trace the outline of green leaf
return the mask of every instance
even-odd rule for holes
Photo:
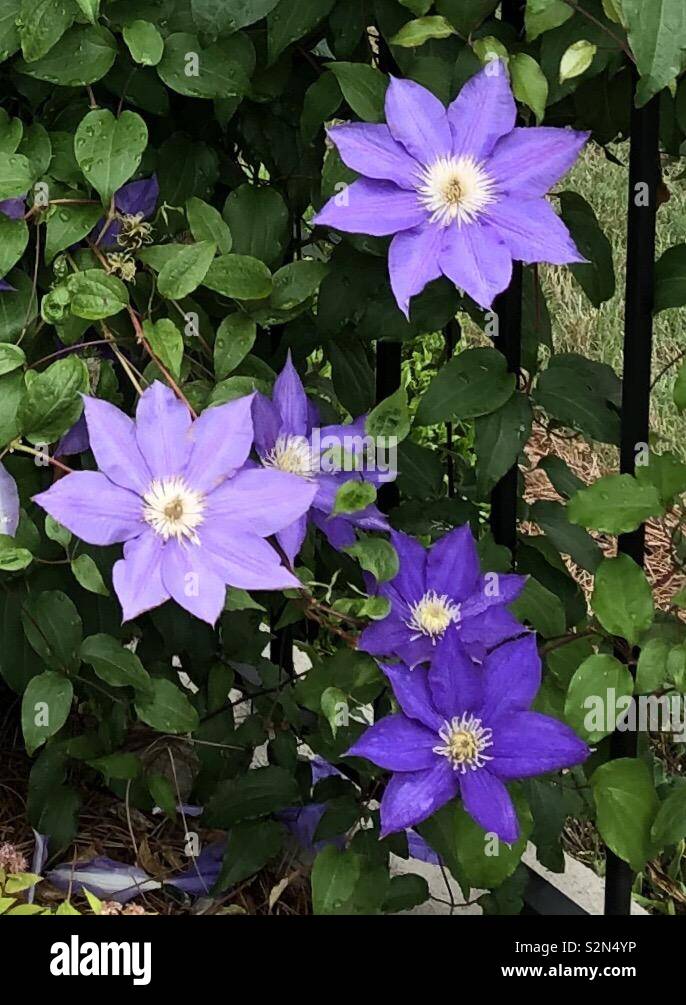
[[[389,892],[383,906],[384,913],[397,913],[403,911],[408,911],[426,902],[430,897],[430,892],[427,881],[424,877],[414,874],[403,874],[391,876]]]
[[[214,258],[217,248],[216,243],[209,241],[202,241],[195,244],[185,246],[179,251],[164,265],[158,276],[158,288],[161,295],[168,299],[182,299],[187,296],[201,285],[206,276]]]
[[[20,434],[19,422],[21,405],[25,395],[24,373],[18,370],[0,377],[0,447],[8,444]]]
[[[653,485],[657,490],[660,499],[664,507],[670,507],[674,502],[676,498],[686,492],[686,465],[673,453],[669,451],[661,455],[650,452],[648,465],[636,465],[636,480],[643,485]]]
[[[21,712],[22,730],[28,754],[32,755],[47,739],[57,733],[67,720],[73,700],[73,687],[70,680],[61,674],[53,671],[46,671],[32,678],[29,682],[23,696]]]
[[[144,20],[136,20],[124,26],[123,31],[123,37],[134,61],[139,64],[146,66],[156,66],[162,58],[164,50],[164,41],[154,24]]]
[[[183,95],[196,98],[215,99],[242,96],[248,89],[250,76],[254,66],[254,50],[246,36],[237,35],[219,40],[205,47],[200,42],[198,36],[186,33],[173,33],[166,38],[163,57],[157,66],[157,72],[164,83],[174,91]]]
[[[686,306],[686,244],[678,244],[667,249],[657,261],[655,269],[655,289],[653,309],[656,314],[666,309]]]
[[[661,688],[668,677],[667,663],[669,650],[668,643],[661,639],[650,639],[641,649],[637,665],[635,690],[637,694],[649,694]]]
[[[518,598],[508,607],[518,620],[531,624],[539,634],[546,638],[558,637],[564,633],[566,626],[565,610],[561,599],[554,593],[545,587],[536,579],[530,577]]]
[[[483,828],[472,819],[461,806],[456,812],[456,824],[455,841],[456,855],[462,874],[472,888],[482,889],[497,887],[515,871],[523,854],[533,823],[529,809],[526,803],[516,790],[512,790],[512,795],[520,825],[521,832],[518,841],[510,846],[499,840],[494,834],[488,836]]]
[[[560,64],[559,81],[563,83],[568,80],[582,75],[590,66],[597,52],[597,46],[586,40],[579,40],[568,47],[563,56]]]
[[[128,780],[136,778],[141,772],[141,761],[135,754],[128,752],[118,752],[87,761],[89,765],[102,773],[106,779]]]
[[[241,300],[258,300],[269,296],[272,289],[272,275],[264,263],[250,256],[233,254],[221,255],[212,263],[204,280],[203,285],[225,296]]]
[[[29,63],[21,59],[14,65],[18,72],[57,85],[69,87],[81,87],[98,81],[108,73],[114,63],[117,52],[116,40],[108,30],[98,24],[86,26],[75,26],[67,31],[45,56],[34,62]]]
[[[71,296],[70,307],[72,315],[88,320],[98,320],[110,317],[125,309],[129,301],[127,288],[118,278],[99,269],[90,269],[70,275],[67,281],[67,287]]]
[[[667,797],[660,805],[651,829],[651,841],[658,849],[677,844],[686,837],[686,786],[680,784],[669,793]]]
[[[621,0],[621,10],[630,46],[634,54],[641,77],[636,94],[636,102],[639,107],[646,104],[651,98],[674,80],[683,68],[683,55],[686,48],[686,8],[680,0],[651,0],[650,4],[642,0]]]
[[[485,19],[493,13],[498,5],[499,0],[436,0],[435,6],[438,13],[444,15],[458,31],[465,38],[479,26]]]
[[[251,350],[255,342],[256,336],[256,324],[246,315],[238,312],[229,315],[223,320],[216,334],[214,349],[214,368],[216,379],[220,381],[225,379],[242,361]]]
[[[380,913],[388,895],[390,887],[390,879],[387,864],[373,859],[350,849],[339,851],[334,845],[329,845],[316,856],[311,875],[313,911],[315,915],[364,915]]]
[[[92,231],[102,216],[102,207],[98,205],[63,205],[54,208],[48,217],[46,232],[45,259],[48,265],[58,253],[76,244]],[[69,197],[78,197],[76,192]]]
[[[76,579],[83,588],[90,592],[98,594],[102,596],[109,596],[110,593],[104,582],[101,574],[95,562],[92,557],[86,554],[81,554],[71,561],[71,569]]]
[[[193,197],[186,202],[186,211],[190,228],[194,238],[197,242],[214,242],[221,254],[228,254],[232,249],[232,236],[228,226],[217,209],[201,199]]]
[[[24,195],[31,186],[33,181],[33,177],[29,160],[21,154],[0,151],[0,200]]]
[[[500,408],[488,415],[477,417],[475,425],[475,445],[477,457],[477,491],[483,499],[499,480],[516,462],[531,434],[533,415],[529,399],[524,395],[516,392]]]
[[[75,11],[72,4],[63,0],[21,0],[19,28],[23,55],[28,62],[35,61],[48,53],[74,21]]]
[[[659,800],[654,787],[651,771],[643,761],[631,758],[621,758],[607,762],[597,768],[590,781],[596,806],[596,824],[604,841],[619,858],[629,863],[635,872],[640,872],[654,852],[654,847],[651,837],[651,829],[659,807]]]
[[[628,556],[621,554],[616,557],[603,560],[596,573],[591,605],[601,624],[610,634],[624,638],[632,645],[636,645],[641,635],[652,625],[654,614],[652,592],[643,570]]]
[[[30,163],[34,182],[46,174],[51,163],[53,153],[51,140],[47,130],[39,123],[35,122],[31,125],[24,128],[24,134],[17,152],[26,157]]]
[[[24,351],[18,346],[11,343],[0,343],[0,376],[20,368],[26,363],[26,357]]]
[[[110,110],[96,109],[91,111],[82,119],[75,133],[74,145],[75,157],[85,177],[100,196],[105,206],[109,205],[116,191],[135,174],[147,145],[148,133],[146,123],[136,112],[124,111],[116,118]]]
[[[28,226],[24,220],[12,220],[4,214],[0,214],[0,276],[5,276],[16,264],[22,256],[28,243]]]
[[[336,494],[332,514],[350,513],[359,511],[374,503],[376,496],[376,489],[374,485],[365,481],[353,479],[342,484]]]
[[[608,654],[597,654],[589,657],[578,667],[571,680],[565,701],[565,720],[587,742],[595,744],[615,730],[616,721],[614,710],[620,715],[627,710],[621,705],[617,709],[616,702],[633,694],[633,679],[627,666]]]
[[[372,574],[379,583],[393,579],[398,574],[399,564],[397,552],[390,542],[378,536],[362,535],[355,544],[342,550],[358,560],[362,569]]]
[[[143,331],[155,355],[177,380],[180,376],[184,348],[183,338],[179,330],[171,320],[163,318],[154,323],[146,320],[143,324]]]
[[[447,38],[457,33],[453,27],[445,17],[438,15],[421,17],[407,23],[388,41],[392,45],[409,48],[423,45],[427,41],[431,39],[440,39]]]
[[[289,217],[288,208],[282,196],[275,187],[243,184],[230,193],[223,210],[223,216],[230,229],[233,240],[233,251],[239,255],[250,256],[270,265],[280,260],[287,243],[289,234]]]
[[[516,99],[529,107],[535,114],[537,122],[539,125],[544,118],[549,88],[548,82],[539,65],[534,58],[525,53],[519,53],[510,59],[509,66],[511,77],[513,92]]]
[[[679,369],[673,390],[673,399],[676,406],[680,412],[686,411],[686,361]]]
[[[326,263],[312,260],[299,260],[287,264],[276,271],[273,277],[273,288],[270,300],[271,307],[280,311],[288,311],[310,299],[314,296],[330,267]]]
[[[371,410],[367,417],[365,425],[365,434],[387,443],[392,439],[397,443],[405,439],[410,430],[410,420],[408,407],[407,392],[404,387],[400,387],[391,395],[383,400]]]
[[[20,571],[30,565],[33,560],[33,555],[27,548],[19,546],[15,538],[0,533],[0,570],[8,572]]]
[[[649,518],[662,515],[664,508],[657,490],[653,484],[643,484],[629,474],[610,474],[602,477],[588,487],[577,492],[568,503],[567,514],[571,523],[606,533],[617,534],[633,531]]]
[[[0,0],[0,59],[4,61],[10,56],[14,54],[20,47],[20,40],[18,28],[16,21],[18,13],[18,0]]]
[[[79,653],[81,660],[91,666],[99,678],[113,687],[132,687],[144,697],[147,702],[159,680],[152,681],[138,656],[110,635],[100,633],[86,637],[82,642]],[[165,710],[160,709],[160,715]]]
[[[539,375],[536,389],[533,396],[535,402],[553,418],[572,429],[578,429],[594,439],[609,443],[619,443],[619,408],[621,392],[621,383],[610,367],[576,354],[555,354],[544,372]]]
[[[561,214],[580,253],[588,260],[588,264],[571,264],[569,268],[595,308],[614,296],[616,287],[612,247],[600,226],[592,208],[579,194],[572,192],[561,192],[560,196]]]
[[[334,74],[346,101],[355,114],[365,122],[379,123],[384,120],[384,105],[385,95],[388,84],[388,78],[376,68],[364,64],[341,61],[327,64],[327,68]]]
[[[558,27],[574,16],[574,10],[563,0],[528,0],[526,7],[525,18],[526,34],[529,41],[535,40],[539,35]]]
[[[454,419],[461,420],[490,413],[501,407],[513,394],[515,387],[515,376],[507,371],[507,365],[502,353],[490,348],[467,349],[453,357],[432,380],[419,405],[416,419],[417,425],[429,425]]]
[[[554,501],[538,500],[531,505],[529,516],[544,532],[559,552],[564,555],[569,555],[575,563],[590,572],[595,572],[602,558],[602,552],[591,536],[582,528],[570,522],[567,511],[564,506]]]
[[[300,126],[304,141],[308,143],[312,141],[323,123],[334,116],[342,101],[341,89],[336,78],[333,74],[324,74],[312,83],[305,94],[300,121]]]
[[[203,825],[226,829],[243,820],[252,819],[276,812],[300,802],[299,790],[294,776],[284,768],[276,766],[269,766],[252,770],[235,778],[220,782],[210,799],[203,817]]]
[[[28,385],[26,393],[18,411],[18,422],[27,439],[34,444],[46,444],[54,442],[68,430],[81,416],[83,409],[82,395],[89,390],[88,372],[84,362],[76,356],[70,356],[53,362],[44,372],[35,375]]]
[[[211,892],[215,896],[243,881],[263,869],[266,864],[280,852],[283,840],[283,829],[277,822],[269,820],[238,824],[230,829],[219,876]]]
[[[288,46],[308,33],[322,20],[330,14],[336,0],[300,0],[297,4],[281,1],[267,17],[268,44],[268,59],[270,64],[274,62]]]
[[[177,734],[195,731],[198,725],[198,715],[194,707],[183,692],[166,678],[152,678],[152,691],[150,696],[139,695],[135,706],[138,717],[157,731]]]

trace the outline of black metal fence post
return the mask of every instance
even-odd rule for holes
[[[661,176],[659,146],[659,99],[655,98],[640,110],[632,105],[628,212],[624,355],[620,453],[620,472],[632,474],[635,470],[636,452],[648,446],[651,373],[656,222],[658,192]],[[629,865],[607,850],[605,896],[605,915],[623,915],[630,913],[633,876]],[[645,550],[645,528],[643,524],[638,530],[619,536],[618,550],[643,566]],[[638,736],[634,731],[616,731],[611,738],[611,758],[636,756]]]
[[[402,343],[398,341],[377,341],[376,348],[376,369],[375,373],[376,387],[375,395],[377,404],[394,393],[401,386]],[[393,481],[379,487],[378,502],[381,509],[386,512],[396,506],[399,500],[399,492],[397,486]]]

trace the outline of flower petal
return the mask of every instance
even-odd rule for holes
[[[570,727],[554,718],[533,711],[519,711],[498,723],[494,729],[492,747],[487,751],[493,758],[489,768],[502,779],[517,779],[530,777],[575,766],[586,760],[590,753],[588,746],[578,737]]]
[[[374,621],[364,629],[358,640],[358,649],[373,655],[383,656],[400,655],[404,650],[410,638],[410,632],[406,624],[396,612],[392,611],[389,615],[382,620]]]
[[[122,411],[108,402],[89,396],[84,396],[84,410],[90,446],[100,469],[113,482],[142,496],[148,488],[152,479],[152,475],[138,447],[134,422]]]
[[[513,258],[527,263],[544,262],[558,265],[586,261],[577,248],[566,225],[543,198],[517,201],[511,197],[486,208],[484,216],[506,244]]]
[[[289,526],[308,511],[316,494],[316,483],[294,474],[273,469],[251,468],[240,471],[207,497],[207,519],[221,523],[228,534],[243,533],[266,537]]]
[[[481,668],[470,659],[460,641],[458,626],[452,625],[437,645],[428,675],[428,681],[435,707],[446,720],[465,712],[479,708],[484,700]]]
[[[13,537],[17,529],[20,515],[20,500],[16,482],[2,464],[0,464],[0,534]]]
[[[484,699],[484,711],[487,719],[491,721],[507,710],[528,710],[541,685],[541,662],[534,633],[529,633],[521,638],[506,643],[491,651],[486,658],[483,665]]]
[[[224,607],[226,592],[225,581],[215,568],[215,564],[203,547],[182,544],[172,539],[167,542],[163,552],[161,571],[163,585],[172,598],[183,608],[214,627]]]
[[[150,177],[125,184],[115,194],[115,206],[118,212],[124,215],[130,215],[141,214],[146,219],[154,214],[159,196],[159,184],[155,174]]]
[[[304,437],[308,435],[308,400],[301,379],[292,363],[291,354],[289,349],[286,362],[281,372],[277,377],[274,386],[272,399],[281,417],[281,424],[280,433]]]
[[[501,60],[495,60],[486,64],[484,68],[465,83],[456,99],[449,105],[447,113],[453,135],[453,152],[454,156],[469,155],[480,161],[490,155],[497,141],[514,129],[517,114],[516,106],[505,67]]]
[[[437,734],[443,725],[444,717],[439,714],[434,707],[428,680],[427,672],[423,669],[411,670],[404,664],[382,665],[382,669],[390,681],[395,696],[405,715],[418,721]]]
[[[102,472],[73,472],[53,484],[50,489],[32,498],[57,521],[85,542],[96,545],[108,545],[129,540],[140,535],[146,526],[143,520],[141,500],[137,495],[114,484]]]
[[[195,490],[211,493],[245,463],[253,443],[252,394],[224,404],[208,408],[191,424],[188,436],[191,445],[189,458],[184,474],[187,482]]]
[[[422,724],[401,714],[393,714],[385,717],[368,728],[344,755],[365,758],[382,768],[402,772],[428,769],[434,765],[437,755],[433,753],[433,748],[440,740],[434,731],[428,729]]]
[[[337,148],[344,163],[351,169],[368,178],[392,181],[401,188],[414,189],[421,166],[393,137],[387,125],[359,123],[334,126],[327,131],[328,136]]]
[[[252,415],[254,430],[254,441],[256,450],[262,457],[274,448],[279,433],[281,419],[277,409],[270,400],[260,392],[256,392],[253,397],[252,410]]]
[[[276,536],[279,545],[287,557],[292,567],[302,547],[307,531],[308,520],[307,515],[303,515],[287,527],[279,531]]]
[[[390,585],[401,600],[411,603],[415,602],[423,596],[427,589],[426,575],[427,561],[427,552],[421,543],[414,538],[402,532],[391,531],[391,542],[398,555],[399,561],[399,570],[396,576],[390,581]]]
[[[580,132],[569,129],[542,126],[531,128],[518,127],[497,142],[487,166],[488,172],[495,180],[501,192],[521,199],[543,196],[573,166],[590,136],[590,132]]]
[[[452,136],[445,107],[440,100],[428,90],[416,82],[391,76],[385,99],[386,119],[392,136],[401,143],[408,153],[420,163],[424,165],[433,163],[438,157],[450,155],[452,150]]]
[[[484,768],[465,772],[460,775],[460,788],[465,810],[487,833],[494,833],[501,840],[510,845],[518,841],[520,829],[517,815],[510,796],[503,782]]]
[[[505,606],[495,606],[473,617],[467,617],[463,614],[460,626],[460,632],[462,643],[473,658],[483,659],[488,651],[504,642],[525,634],[527,630]]]
[[[275,590],[298,588],[303,584],[281,564],[280,556],[268,542],[254,534],[244,531],[240,533],[228,533],[220,521],[205,522],[200,529],[202,544],[216,570],[223,576],[226,583],[240,589]]]
[[[391,287],[398,306],[408,320],[410,313],[410,299],[423,291],[427,284],[441,275],[440,261],[444,238],[444,230],[436,224],[429,223],[426,219],[420,225],[396,234],[391,242],[388,259]]]
[[[352,524],[347,520],[341,517],[332,517],[324,514],[314,508],[310,515],[315,526],[324,534],[332,548],[340,551],[355,544],[356,536]]]
[[[147,531],[124,545],[124,557],[115,563],[112,573],[113,585],[122,607],[124,622],[132,620],[139,615],[160,605],[169,599],[169,594],[162,582],[161,567],[164,544],[162,537],[151,531]]]
[[[191,426],[191,416],[187,407],[177,399],[172,390],[159,381],[155,381],[141,396],[136,410],[136,437],[139,448],[154,478],[161,478],[180,475],[185,468],[190,453],[191,441],[188,434]]]
[[[509,286],[512,273],[512,259],[509,250],[492,228],[478,223],[460,226],[452,225],[446,228],[440,263],[442,272],[459,288],[463,290],[483,309],[490,309],[495,297]]]
[[[478,584],[475,585],[474,591],[465,601],[462,608],[462,613],[465,618],[474,616],[496,606],[509,604],[516,600],[524,588],[527,580],[526,576],[509,573],[488,572],[479,578]]]
[[[344,232],[377,236],[385,236],[415,227],[426,218],[426,211],[419,201],[416,193],[401,189],[393,183],[362,178],[355,181],[329,200],[314,218],[314,224],[332,227]]]
[[[433,766],[429,770],[397,773],[390,779],[383,796],[380,807],[381,817],[381,837],[417,824],[426,819],[457,795],[459,790],[458,772],[453,771],[446,757],[435,757]]]
[[[428,553],[427,564],[427,585],[439,595],[446,594],[454,601],[464,601],[475,589],[478,582],[480,567],[476,544],[469,525],[467,524],[450,532],[435,542]]]

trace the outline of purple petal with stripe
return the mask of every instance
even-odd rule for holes
[[[506,195],[510,193],[516,198],[531,198],[544,195],[571,169],[590,136],[589,132],[579,132],[568,129],[542,126],[534,128],[518,127],[498,142],[488,163],[488,172],[495,180],[501,192]]]
[[[519,836],[519,825],[516,812],[510,796],[503,782],[484,768],[460,773],[460,789],[465,810],[487,833],[494,833],[501,840],[510,845],[516,842]]]
[[[118,408],[106,401],[89,396],[84,396],[84,413],[87,426],[90,446],[100,469],[111,481],[120,486],[142,495],[147,491],[152,480],[152,475],[138,447],[134,422]]]
[[[505,67],[501,60],[488,62],[485,67],[464,84],[457,98],[449,105],[447,113],[453,135],[453,156],[470,155],[479,162],[490,155],[497,141],[513,130],[516,119],[516,106]]]
[[[427,89],[414,81],[391,77],[385,99],[386,118],[391,134],[415,160],[424,165],[433,163],[438,157],[449,156],[452,151],[452,136],[446,110],[441,101]]]
[[[353,170],[366,177],[393,182],[401,188],[414,189],[421,166],[392,136],[387,125],[354,123],[334,126],[327,131],[328,136],[337,148],[344,163]]]
[[[169,599],[169,593],[162,582],[161,573],[162,556],[165,546],[162,537],[149,530],[124,545],[124,557],[115,563],[112,574],[113,586],[122,607],[124,622],[132,620],[141,614],[162,604]]]
[[[436,733],[417,721],[400,714],[385,717],[368,728],[344,755],[365,758],[378,766],[389,770],[406,772],[429,769],[435,762],[436,756],[433,752],[433,747],[440,742],[437,738]]]
[[[441,276],[441,262],[445,231],[436,224],[424,220],[420,225],[396,234],[390,245],[388,259],[391,287],[398,306],[409,321],[410,315],[410,299],[422,292],[426,285]]]
[[[555,719],[537,712],[520,711],[496,724],[493,737],[493,745],[487,752],[494,758],[489,764],[489,769],[502,779],[521,779],[575,766],[585,761],[590,753],[588,746],[578,737],[570,727]]]
[[[492,227],[474,223],[459,227],[454,225],[446,228],[440,262],[442,273],[484,309],[490,309],[496,296],[508,287],[512,273],[512,257],[507,247]]]
[[[73,472],[55,483],[50,489],[33,497],[33,500],[61,524],[77,536],[88,543],[96,545],[108,545],[125,541],[138,536],[145,529],[140,498],[135,494],[114,484],[101,472]]]
[[[387,236],[419,225],[426,218],[426,211],[419,201],[416,193],[402,189],[390,182],[372,180],[361,178],[351,184],[329,200],[314,218],[314,224],[332,227],[344,232],[377,236]]]
[[[191,442],[189,435],[192,420],[188,408],[176,398],[172,390],[159,381],[155,381],[141,396],[136,411],[136,437],[139,448],[154,478],[158,479],[181,475],[185,468],[190,454]]]
[[[458,773],[453,770],[446,757],[436,756],[432,767],[428,770],[397,773],[392,776],[383,795],[380,808],[381,818],[381,836],[411,827],[426,819],[457,795],[459,791]]]

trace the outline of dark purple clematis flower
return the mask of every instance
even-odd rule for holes
[[[189,411],[164,384],[155,381],[138,402],[135,422],[114,406],[96,398],[84,396],[90,446],[101,471],[73,472],[34,498],[56,520],[86,542],[104,546],[124,541],[124,558],[113,566],[113,583],[127,621],[171,598],[191,613],[213,625],[224,607],[226,583],[244,589],[283,589],[301,586],[295,576],[280,564],[280,557],[265,538],[287,527],[309,509],[317,487],[281,470],[242,469],[253,443],[252,395],[207,410],[194,422]]]
[[[306,532],[308,518],[326,535],[332,546],[340,550],[355,543],[355,527],[367,530],[388,530],[388,524],[382,513],[373,504],[355,513],[331,516],[339,487],[352,479],[363,479],[377,484],[389,478],[389,472],[339,470],[331,451],[334,446],[340,447],[351,462],[357,456],[362,463],[361,445],[365,437],[365,416],[348,425],[335,425],[318,428],[318,413],[308,399],[299,376],[292,363],[289,353],[286,364],[276,380],[271,401],[263,395],[256,393],[253,408],[256,449],[263,467],[291,473],[304,483],[316,487],[311,510],[277,535],[277,540],[292,563],[302,546]]]
[[[430,669],[408,673],[404,666],[384,666],[403,712],[383,718],[368,729],[345,755],[362,757],[393,773],[380,803],[382,836],[420,823],[460,793],[465,809],[478,824],[510,845],[518,839],[520,825],[505,783],[581,764],[590,754],[589,748],[562,721],[528,710],[540,686],[541,666],[533,634],[505,644],[490,653],[481,667],[469,659],[453,629],[441,641]]]
[[[82,415],[75,424],[61,437],[54,452],[55,457],[69,456],[76,455],[83,452],[89,448],[89,442],[88,429],[85,417],[82,413]]]
[[[15,197],[0,201],[0,212],[10,219],[17,220],[24,218],[26,212],[25,197]]]
[[[484,308],[490,308],[495,296],[509,285],[513,260],[559,264],[584,261],[564,224],[543,197],[572,166],[590,134],[558,128],[515,128],[516,107],[504,65],[496,60],[467,82],[448,109],[429,91],[413,81],[391,78],[385,101],[387,125],[355,123],[333,127],[328,133],[346,165],[363,176],[324,205],[314,222],[348,232],[378,236],[395,235],[388,251],[391,286],[400,309],[409,317],[410,298],[443,274]]]
[[[20,501],[17,486],[14,480],[1,463],[0,465],[0,534],[7,536],[14,537],[18,526],[20,515]]]
[[[159,196],[159,186],[157,178],[154,174],[149,178],[131,182],[125,185],[115,193],[114,200],[118,218],[111,222],[104,234],[100,237],[105,222],[104,218],[99,221],[89,236],[94,240],[99,240],[99,245],[104,248],[117,246],[120,234],[132,225],[129,221],[135,220],[140,227],[141,222],[147,220],[154,214]]]
[[[358,647],[374,655],[394,655],[412,668],[423,662],[430,661],[435,654],[437,645],[450,626],[454,626],[469,654],[477,659],[505,640],[523,634],[526,630],[507,609],[507,605],[514,601],[525,585],[526,577],[512,574],[481,573],[476,545],[469,526],[465,525],[440,538],[428,551],[416,540],[402,533],[393,531],[390,537],[399,557],[399,571],[395,578],[378,586],[378,593],[390,601],[391,609],[387,617],[371,624],[360,636]]]

